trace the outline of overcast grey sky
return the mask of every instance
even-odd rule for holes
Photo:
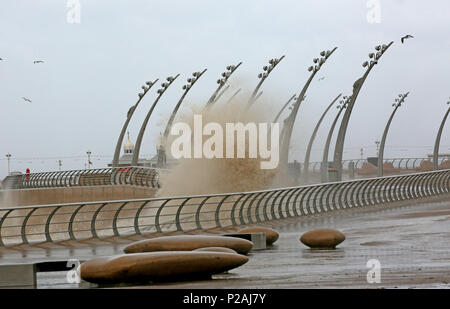
[[[94,157],[94,167],[104,167],[111,160],[117,138],[129,107],[135,103],[140,87],[145,81],[180,73],[182,78],[168,90],[150,123],[151,129],[146,133],[141,153],[148,157],[155,152],[155,142],[161,128],[182,92],[181,85],[192,71],[209,69],[189,94],[184,106],[206,101],[216,85],[215,81],[227,65],[243,61],[234,78],[250,90],[257,84],[257,75],[270,58],[287,55],[264,84],[264,97],[279,98],[278,107],[293,94],[300,91],[309,75],[306,69],[321,50],[339,47],[317,76],[326,78],[314,81],[301,108],[295,130],[291,159],[303,160],[305,148],[315,123],[324,109],[338,93],[351,94],[353,82],[365,72],[361,65],[376,44],[395,42],[371,73],[360,94],[349,125],[344,158],[357,158],[362,147],[366,156],[375,155],[375,140],[380,139],[395,97],[400,93],[410,91],[410,95],[392,123],[384,157],[421,157],[431,153],[438,126],[446,110],[449,97],[450,56],[450,2],[445,0],[426,1],[414,0],[381,0],[381,23],[369,23],[367,17],[369,10],[366,0],[326,1],[288,1],[238,0],[218,1],[196,0],[159,1],[145,0],[80,0],[81,8],[80,23],[67,23],[67,0],[2,0],[0,14],[0,125],[0,179],[7,175],[6,152],[13,154],[12,169],[22,171],[29,167],[34,171],[56,170],[59,157],[63,160],[63,170],[84,168],[87,149],[91,150]],[[129,128],[134,141],[147,111],[155,96],[156,87],[141,103]],[[311,161],[320,160],[321,147],[337,110],[333,109],[325,120],[314,148]],[[450,131],[448,123],[441,142],[441,152],[450,152]],[[416,37],[402,45],[399,38],[409,33]],[[33,60],[45,60],[44,64],[33,64]],[[24,102],[21,97],[31,98],[32,103]]]

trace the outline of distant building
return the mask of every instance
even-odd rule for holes
[[[170,166],[176,164],[177,160],[172,158],[171,156],[167,156],[166,151],[161,144],[157,150],[157,154],[150,159],[138,158],[138,166],[148,167],[152,167],[156,168],[157,167],[162,168]],[[118,166],[121,167],[127,166],[131,166],[134,151],[135,147],[130,138],[128,133],[128,139],[124,144],[123,149],[124,153],[119,159]],[[109,163],[108,166],[111,167],[113,163]]]
[[[130,138],[129,133],[128,134],[128,138],[123,147],[124,152],[122,156],[119,159],[118,166],[121,167],[127,166],[131,166],[134,150],[135,147]],[[138,159],[138,166],[153,167],[152,164],[151,160],[145,159],[140,159],[142,158]],[[111,167],[113,163],[109,163],[108,166]]]

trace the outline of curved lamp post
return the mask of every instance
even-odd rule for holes
[[[122,130],[119,136],[116,146],[113,159],[112,164],[113,167],[117,167],[119,165],[119,161],[120,151],[126,131],[129,123],[136,109],[141,101],[154,84],[159,80],[157,78],[154,82],[148,81],[146,83],[147,86],[144,85],[141,87],[144,91],[138,95],[139,99],[135,105],[131,106],[127,113],[127,118],[122,128]]]
[[[341,97],[342,93],[341,93],[332,101],[323,113],[318,122],[313,132],[309,142],[308,145],[305,157],[304,164],[304,170],[306,181],[308,178],[310,157],[310,155],[313,143],[319,128],[323,120],[327,113],[335,102]]]
[[[337,139],[334,154],[334,166],[337,171],[337,180],[340,181],[342,180],[342,160],[345,137],[348,125],[349,119],[358,95],[368,75],[372,69],[378,62],[382,56],[393,43],[392,41],[387,45],[379,45],[375,47],[375,52],[369,54],[369,61],[365,61],[362,65],[367,68],[363,76],[354,83],[353,88],[353,93],[347,107],[342,120]]]
[[[218,87],[215,91],[211,96],[208,101],[205,108],[207,108],[218,100],[228,88],[229,86],[223,91],[219,94],[220,90],[224,87],[229,78],[234,72],[242,63],[243,62],[240,62],[236,65],[230,65],[226,67],[226,71],[221,73],[221,78],[217,80]]]
[[[182,89],[185,90],[183,94],[176,105],[165,128],[162,144],[165,145],[165,143],[169,134],[170,130],[171,127],[177,112],[182,102],[189,91],[199,78],[205,73],[207,69],[205,69],[201,72],[196,72],[192,73],[193,78],[188,78],[187,80],[188,84],[183,85]]]
[[[283,106],[278,113],[274,119],[273,123],[276,123],[281,115],[282,113],[286,108],[292,100],[296,101],[296,94],[292,95],[289,99]]]
[[[223,95],[230,87],[230,85],[227,85],[216,97],[216,98],[213,103],[216,103]]]
[[[158,95],[146,116],[141,126],[136,142],[131,165],[134,166],[138,166],[138,161],[142,142],[145,131],[146,128],[151,115],[158,102],[162,96],[168,88],[176,79],[179,75],[178,73],[175,77],[170,76],[166,78],[167,83],[166,81],[161,84],[161,88],[157,90]]]
[[[395,99],[395,103],[392,105],[394,109],[387,123],[380,143],[380,147],[378,153],[377,174],[378,178],[383,176],[383,158],[386,139],[389,128],[393,118],[397,110],[402,104],[407,96],[408,96],[409,92],[405,93],[407,94],[399,94],[398,98]]]
[[[285,56],[283,55],[282,57],[278,59],[276,58],[269,60],[269,65],[264,66],[263,69],[264,73],[260,73],[259,72],[258,77],[260,80],[256,87],[252,93],[248,101],[246,108],[247,111],[256,100],[257,95],[263,83],[272,71],[281,61]]]
[[[239,89],[227,100],[226,104],[229,104],[235,97],[242,89],[241,88]]]
[[[442,121],[436,138],[433,155],[433,166],[434,170],[438,170],[439,166],[438,165],[438,158],[440,142],[441,137],[443,129],[445,125],[445,123],[450,111],[450,106],[449,106],[445,115]],[[450,105],[450,103],[450,101],[448,101],[447,104]]]
[[[321,58],[314,58],[313,61],[314,65],[309,67],[308,71],[312,73],[297,98],[302,98],[296,100],[291,112],[284,122],[285,124],[282,131],[281,142],[280,140],[281,146],[280,162],[287,168],[289,150],[290,142],[297,114],[301,103],[304,99],[307,90],[314,77],[319,71],[322,66],[327,60],[334,52],[338,48],[336,47],[331,51],[322,51],[320,54]]]
[[[255,102],[262,96],[263,92],[264,91],[260,91],[254,99],[253,103],[254,102]]]
[[[285,136],[285,132],[287,128],[287,124],[289,120],[289,117],[288,117],[283,120],[283,125],[280,134],[280,141]],[[302,102],[298,103],[299,98],[296,96],[295,96],[293,101],[294,103],[290,106],[288,108],[292,113],[293,107],[294,109],[295,104],[302,104],[300,103]],[[307,100],[306,99],[306,95],[305,95],[301,101]],[[282,145],[282,142],[281,143]]]
[[[328,180],[328,162],[329,150],[333,133],[338,120],[343,110],[347,107],[348,103],[351,99],[351,97],[344,96],[342,100],[340,100],[339,104],[337,107],[339,110],[332,124],[329,132],[327,138],[324,149],[322,161],[322,182],[327,182]]]

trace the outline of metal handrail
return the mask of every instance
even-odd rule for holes
[[[16,176],[9,176],[18,178],[6,189],[50,188],[61,187],[84,186],[111,185],[127,185],[142,186],[156,188],[160,188],[159,179],[159,169],[143,167],[136,167],[130,166],[128,167],[117,167],[82,170],[60,171],[33,173]],[[9,183],[6,179],[5,184]]]
[[[415,170],[420,166],[422,162],[428,162],[432,163],[432,158],[387,158],[382,160],[385,163],[393,163],[394,168],[398,169],[409,170]],[[342,161],[343,168],[348,167],[351,162],[355,163],[355,168],[357,169],[361,168],[363,162],[369,162],[365,159],[348,159]],[[312,172],[316,173],[320,172],[321,162],[309,162],[309,168]],[[439,164],[448,159],[449,158],[443,157],[439,157]]]
[[[34,242],[48,242],[64,240],[75,240],[141,234],[155,232],[186,231],[197,229],[221,228],[229,226],[250,224],[286,218],[315,215],[336,210],[362,207],[434,196],[450,193],[450,169],[428,172],[321,184],[246,192],[124,200],[13,207],[0,209],[0,245],[20,244]]]

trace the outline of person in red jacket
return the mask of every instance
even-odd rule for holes
[[[30,174],[30,170],[28,167],[26,170],[26,175],[25,179],[26,177],[26,182],[29,182]]]

